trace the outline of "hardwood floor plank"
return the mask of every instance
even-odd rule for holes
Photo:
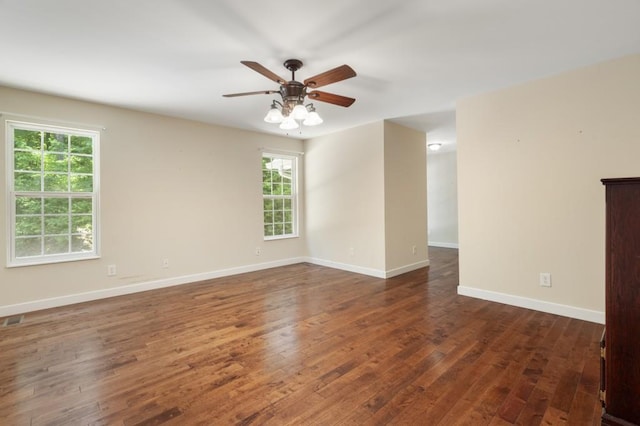
[[[582,425],[591,424],[594,418],[599,416],[601,412],[601,407],[599,402],[593,400],[592,395],[578,391],[575,396],[570,409],[567,424],[572,425]]]
[[[550,396],[549,394],[536,388],[531,393],[528,397],[526,405],[518,417],[517,422],[516,423],[520,425],[527,425],[529,426],[540,425],[543,419],[549,404]]]
[[[598,424],[599,344],[601,325],[457,295],[458,274],[457,250],[430,248],[431,266],[386,280],[307,264],[300,264],[26,314],[22,324],[0,328],[0,424],[17,425],[227,425],[407,425]]]
[[[545,412],[544,416],[541,422],[542,425],[566,425],[568,418],[568,413],[564,412],[565,411],[558,410],[552,407],[548,407]]]
[[[557,386],[551,402],[551,406],[565,412],[569,412],[580,379],[581,373],[568,369],[561,373],[560,379]]]
[[[498,413],[499,408],[503,405],[510,392],[510,387],[517,379],[525,366],[515,362],[511,362],[507,364],[494,365],[494,368],[502,369],[502,373],[498,373],[495,377],[496,381],[493,383],[487,377],[487,385],[483,387],[480,380],[477,383],[473,393],[469,392],[466,395],[469,401],[469,406],[466,411],[458,411],[455,405],[441,422],[442,425],[453,424],[470,424],[479,425],[488,424],[494,419],[499,418]],[[494,370],[488,370],[486,374],[493,373]]]

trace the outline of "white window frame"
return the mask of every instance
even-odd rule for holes
[[[99,159],[100,145],[100,132],[93,130],[80,129],[53,125],[9,120],[5,120],[6,170],[7,242],[7,267],[15,267],[75,261],[100,258],[100,223],[99,219],[100,163]],[[52,191],[16,191],[14,187],[14,156],[15,150],[14,133],[15,129],[45,132],[59,133],[67,135],[90,137],[93,143],[92,152],[92,175],[93,181],[92,192]],[[92,202],[92,251],[60,253],[56,254],[44,254],[26,257],[16,257],[16,199],[21,196],[30,196],[48,198],[90,198]],[[42,226],[41,233],[44,237],[44,227]],[[44,221],[45,215],[42,211],[41,215]]]
[[[263,192],[263,205],[262,209],[263,221],[263,237],[265,241],[292,238],[296,238],[300,236],[298,231],[299,225],[298,186],[298,156],[279,153],[272,151],[266,151],[262,153],[261,160],[261,175],[262,177],[262,159],[267,158],[290,160],[292,164],[291,195],[265,195]],[[281,200],[290,199],[292,208],[292,232],[287,234],[273,235],[265,235],[265,229],[264,216],[265,214],[264,201],[269,199],[276,200]],[[265,183],[261,176],[261,186]]]

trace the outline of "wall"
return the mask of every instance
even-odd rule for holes
[[[426,142],[426,133],[421,132],[389,122],[384,122],[384,157],[385,233],[385,268],[387,277],[428,265],[427,231]]]
[[[458,215],[457,192],[457,152],[440,152],[429,151],[427,155],[427,183],[428,205],[428,238],[430,246],[453,248],[458,248]]]
[[[604,322],[604,245],[605,209],[603,178],[640,175],[640,82],[640,55],[634,55],[499,91],[461,100],[457,106],[460,272],[460,293],[554,312],[598,322]],[[552,288],[538,286],[539,272],[551,272]]]
[[[307,238],[310,259],[315,263],[380,277],[388,277],[429,265],[426,241],[426,134],[389,122],[377,122],[330,135],[305,141],[305,182]],[[416,245],[416,255],[410,249]]]
[[[0,87],[0,111],[4,111],[1,122],[0,184],[6,188],[6,160],[4,119],[11,118],[11,113],[50,118],[59,124],[72,123],[91,123],[105,126],[101,139],[101,259],[17,268],[0,268],[0,315],[128,292],[148,288],[185,282],[299,261],[307,253],[304,235],[300,238],[266,242],[262,240],[261,155],[260,147],[302,151],[302,142],[294,140],[220,127],[51,96]],[[0,256],[6,260],[6,196],[0,197]],[[106,277],[108,264],[117,265],[117,277]],[[160,264],[164,258],[169,259],[170,267],[164,270]],[[257,257],[254,250],[261,246],[261,256]],[[16,117],[24,121],[34,121],[23,117]],[[302,161],[300,175],[305,174]]]
[[[305,211],[306,232],[310,257],[316,263],[381,277],[385,270],[384,165],[384,132],[383,121],[371,124],[305,141],[305,152],[304,159],[306,174],[304,191],[306,200]]]

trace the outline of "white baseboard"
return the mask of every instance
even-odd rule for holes
[[[334,269],[338,269],[384,279],[391,278],[418,269],[429,266],[429,259],[398,268],[385,271],[371,268],[362,267],[355,265],[347,264],[316,258],[307,258],[306,262],[321,266],[329,267]]]
[[[8,316],[79,303],[151,290],[191,283],[249,272],[256,271],[305,262],[305,258],[292,258],[282,260],[238,267],[203,273],[182,276],[133,284],[112,288],[81,293],[9,305],[0,306],[0,317]]]
[[[461,295],[505,304],[539,311],[601,324],[605,324],[605,313],[576,307],[517,296],[469,287],[462,286],[458,286],[458,294]]]
[[[428,246],[440,247],[445,248],[452,248],[457,249],[459,248],[459,244],[457,243],[437,242],[428,241]]]
[[[386,272],[381,270],[370,268],[362,267],[355,265],[341,263],[317,258],[313,258],[309,257],[305,261],[309,263],[317,265],[361,274],[379,278],[386,278]]]
[[[386,271],[385,278],[390,278],[409,272],[422,268],[426,267],[430,265],[429,259],[412,264]]]

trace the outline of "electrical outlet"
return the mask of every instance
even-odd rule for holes
[[[260,256],[261,254],[261,247],[257,246],[255,249],[255,254],[256,256]]]
[[[116,276],[117,272],[116,265],[112,264],[107,266],[107,276]]]
[[[169,259],[166,258],[162,260],[162,268],[169,268]]]
[[[414,244],[412,247],[412,254],[415,255],[417,254],[417,248]]]
[[[551,273],[540,273],[539,280],[539,285],[545,287],[551,287]]]
[[[352,257],[355,255],[355,249],[352,247],[350,247],[349,250],[349,256]]]

